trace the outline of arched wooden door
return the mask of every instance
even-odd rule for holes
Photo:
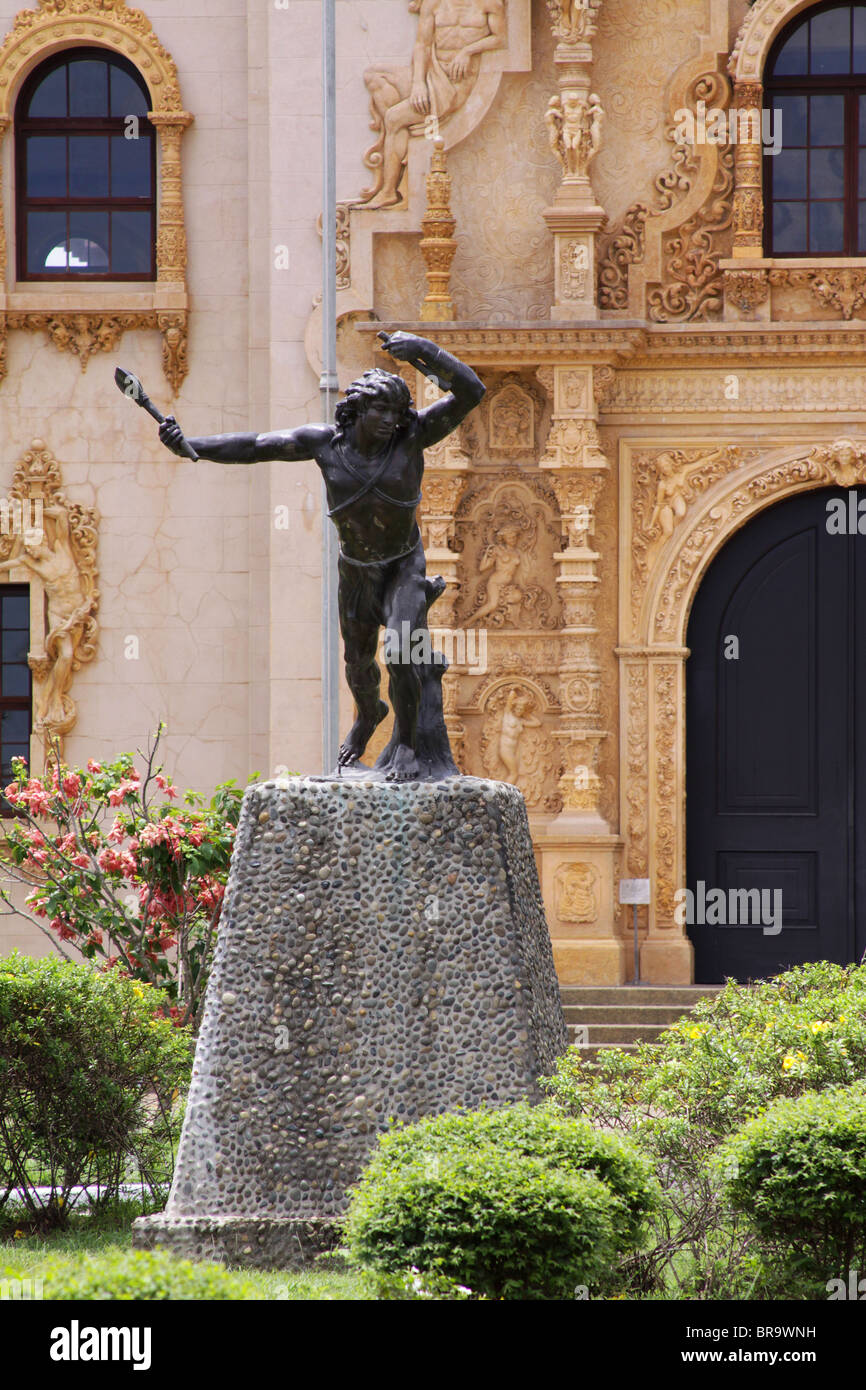
[[[866,489],[832,489],[797,495],[766,510],[737,533],[713,561],[695,598],[687,633],[687,886],[693,897],[682,904],[696,956],[695,979],[702,983],[764,977],[810,960],[857,961],[866,949]],[[828,500],[856,525],[858,503],[863,501],[863,535],[828,529]],[[781,930],[772,912],[781,901]]]

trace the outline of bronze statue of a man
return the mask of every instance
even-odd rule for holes
[[[224,464],[315,459],[324,477],[330,516],[339,533],[339,612],[347,680],[356,704],[356,719],[339,752],[339,769],[358,763],[375,729],[389,711],[379,695],[380,673],[375,659],[380,628],[399,634],[427,629],[427,609],[444,588],[442,579],[427,580],[425,558],[416,515],[424,466],[423,450],[448,435],[483,397],[485,388],[472,369],[426,339],[398,331],[383,344],[395,359],[407,361],[438,381],[447,394],[426,409],[415,411],[407,384],[397,375],[373,368],[351,384],[336,409],[336,425],[317,424],[263,434],[229,434],[188,440],[199,457]],[[419,757],[419,710],[424,718],[424,670],[406,654],[406,643],[392,642],[384,650],[396,725],[390,745],[377,764],[388,781],[410,781],[430,775],[430,760]],[[185,439],[173,416],[160,426],[160,440],[179,456]],[[445,665],[440,657],[433,673],[440,680]],[[442,698],[435,679],[430,683]]]

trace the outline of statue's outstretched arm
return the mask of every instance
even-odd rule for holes
[[[272,460],[295,461],[314,458],[322,445],[328,442],[334,432],[334,427],[322,424],[301,426],[293,430],[258,434],[250,433],[239,433],[197,438],[188,441],[200,458],[224,464],[250,464]],[[167,417],[159,432],[160,439],[172,452],[179,454],[184,437],[174,417]]]

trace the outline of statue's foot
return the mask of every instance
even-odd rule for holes
[[[359,760],[375,730],[388,713],[388,707],[383,700],[378,700],[375,715],[364,718],[360,713],[340,748],[337,763],[338,768],[350,766]]]
[[[387,781],[398,782],[420,780],[422,776],[421,769],[413,749],[406,745],[401,744],[396,747],[391,758],[385,777]]]
[[[369,209],[382,209],[395,206],[400,204],[404,201],[398,192],[391,192],[387,190],[383,190],[378,196],[374,196],[366,205]]]

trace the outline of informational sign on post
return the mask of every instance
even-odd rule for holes
[[[620,879],[619,884],[619,900],[621,904],[638,905],[650,904],[650,880],[646,878],[637,878],[635,879]]]
[[[619,900],[621,904],[633,905],[634,977],[632,984],[640,984],[640,971],[637,909],[639,905],[648,905],[650,901],[650,880],[646,878],[620,879],[619,884]]]

